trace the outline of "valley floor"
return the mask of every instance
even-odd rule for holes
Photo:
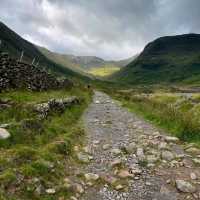
[[[116,102],[104,93],[99,92],[95,92],[93,102],[88,109],[84,116],[86,134],[87,138],[87,144],[82,150],[82,154],[90,155],[91,161],[87,164],[79,169],[81,174],[84,174],[83,190],[85,190],[79,199],[84,200],[114,200],[118,199],[123,200],[156,200],[200,199],[200,171],[199,167],[200,161],[200,150],[194,146],[180,142],[178,138],[167,136],[164,132],[160,130],[123,108]],[[74,196],[72,199],[76,199]]]

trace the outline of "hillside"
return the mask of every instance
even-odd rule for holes
[[[116,81],[120,81],[125,82],[129,84],[144,84],[167,83],[173,83],[196,84],[200,83],[200,34],[186,34],[182,35],[162,37],[150,43],[144,48],[143,52],[139,55],[137,59],[132,62],[120,71],[113,75],[112,78]]]
[[[118,71],[119,70],[123,67],[125,66],[135,59],[136,56],[130,57],[130,58],[117,61],[111,61],[113,60],[108,61],[98,57],[94,56],[78,56],[67,54],[61,54],[54,52],[50,51],[47,49],[43,47],[37,46],[37,47],[41,53],[51,60],[52,60],[58,64],[60,64],[80,73],[89,73],[94,75],[100,75],[99,72],[106,70],[107,71],[113,72],[113,69]]]
[[[24,54],[22,62],[32,63],[33,59],[35,59],[35,60],[34,64],[39,66],[38,67],[44,68],[53,72],[60,75],[66,76],[71,78],[75,78],[87,80],[88,78],[77,73],[73,71],[65,65],[65,66],[61,63],[57,63],[52,60],[48,58],[39,51],[37,47],[33,44],[24,39],[16,33],[10,29],[4,24],[0,21],[0,42],[1,40],[0,46],[0,50],[6,52],[8,52],[11,57],[12,55],[12,58],[20,59],[20,57],[23,50]]]

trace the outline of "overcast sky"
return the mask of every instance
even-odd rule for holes
[[[108,59],[120,59],[129,57],[141,51],[147,43],[161,36],[194,32],[200,34],[200,0],[0,0],[0,20],[6,24],[23,37],[28,40],[39,45],[44,46],[53,51],[67,54],[84,55],[92,55]]]

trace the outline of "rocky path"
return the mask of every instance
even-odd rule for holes
[[[80,193],[70,199],[93,200],[165,200],[200,199],[200,170],[198,166],[200,165],[200,151],[193,145],[182,144],[177,138],[167,136],[159,130],[126,110],[104,93],[99,92],[95,92],[93,102],[88,109],[84,116],[86,130],[87,142],[86,146],[77,155],[79,160],[87,164],[83,165],[83,180],[78,191]]]

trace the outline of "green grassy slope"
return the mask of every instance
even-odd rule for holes
[[[0,140],[0,164],[1,168],[0,173],[0,200],[43,200],[58,199],[61,197],[68,199],[72,191],[66,188],[64,184],[67,177],[73,172],[70,167],[77,164],[74,149],[75,145],[81,146],[83,139],[84,133],[80,118],[83,112],[90,102],[91,101],[92,91],[86,90],[81,86],[73,88],[72,90],[62,90],[42,92],[18,91],[13,91],[5,92],[0,94],[0,99],[4,100],[8,100],[12,102],[12,106],[1,110],[0,115],[0,123],[9,123],[10,125],[7,129],[12,136],[6,140]],[[34,105],[39,103],[46,102],[53,98],[66,98],[74,95],[82,99],[81,103],[66,109],[65,112],[51,112],[46,119],[41,120],[33,110]],[[56,192],[52,195],[44,191],[49,188],[55,188]]]
[[[109,70],[111,68],[119,68],[119,69],[125,66],[135,59],[137,55],[129,58],[117,61],[107,61],[102,59],[95,56],[77,56],[66,54],[61,54],[54,52],[52,52],[47,49],[43,47],[40,47],[38,46],[39,51],[44,55],[51,60],[52,60],[58,64],[60,64],[80,73],[88,75],[88,74],[97,75],[93,73],[90,73],[96,70],[104,70],[105,68]]]
[[[35,57],[35,65],[38,61],[39,63],[39,67],[43,67],[51,71],[60,75],[66,76],[68,77],[81,79],[88,80],[88,78],[79,74],[68,68],[61,63],[57,63],[52,60],[51,60],[41,53],[35,45],[25,40],[13,31],[6,26],[6,25],[1,22],[0,23],[0,38],[1,42],[0,49],[1,51],[5,51],[9,53],[11,57],[19,59],[22,51],[24,51],[24,54],[23,61],[28,63],[32,63],[32,62]]]
[[[131,63],[120,71],[113,75],[112,78],[117,81],[125,82],[131,84],[144,84],[167,83],[172,83],[195,84],[200,84],[200,34],[187,34],[185,35],[172,36],[164,37],[160,38],[148,44],[138,58]]]
[[[64,66],[66,66],[74,71],[76,71],[80,73],[83,73],[83,71],[80,66],[79,64],[73,63],[72,59],[73,57],[72,55],[62,54],[58,54],[60,53],[53,52],[43,47],[41,47],[37,46],[38,50],[44,55],[51,60],[52,60],[58,64],[60,64]]]

